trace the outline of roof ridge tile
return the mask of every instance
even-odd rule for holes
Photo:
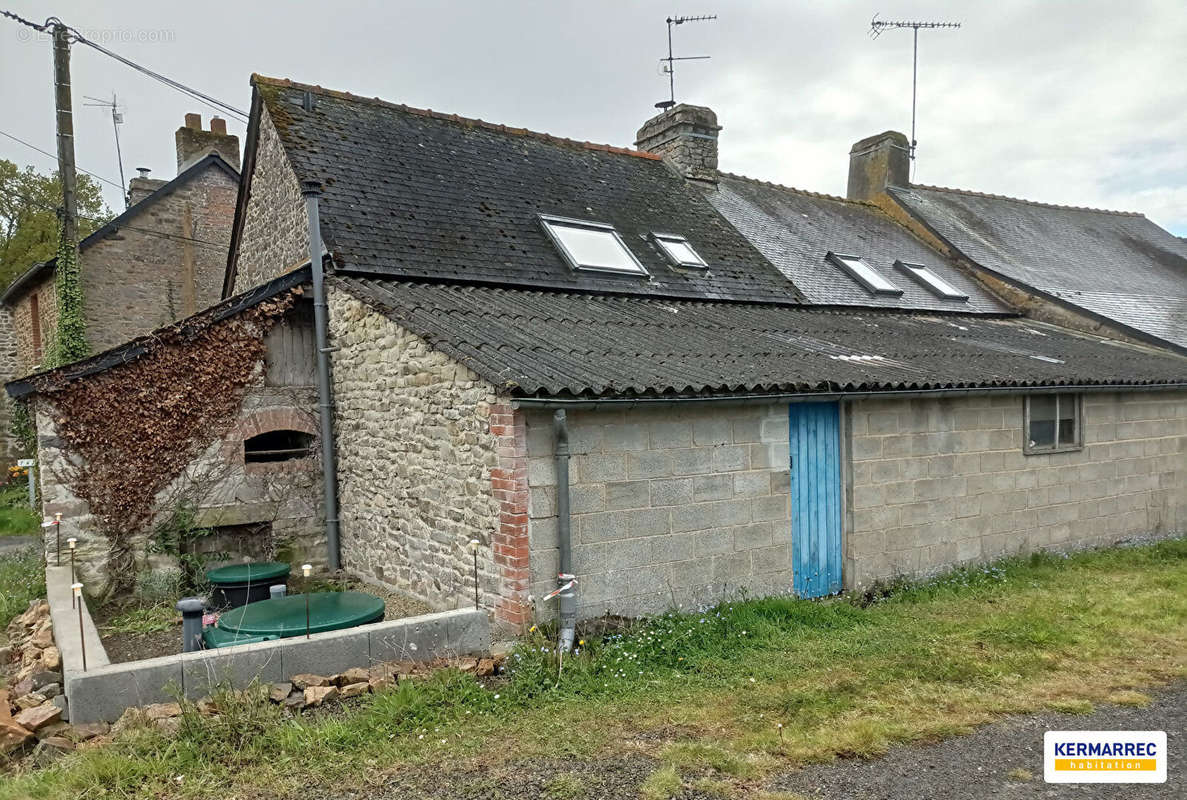
[[[523,128],[485,121],[481,119],[452,114],[391,102],[378,97],[365,97],[342,91],[325,88],[319,85],[307,84],[284,78],[274,78],[253,73],[251,79],[253,85],[266,85],[281,88],[294,88],[313,92],[345,101],[365,103],[425,117],[512,135],[517,135],[562,145],[619,155],[625,155],[655,161],[663,160],[658,154],[608,144],[592,143]]]
[[[920,184],[913,184],[907,187],[891,187],[905,190],[918,189],[1010,201],[1041,207],[1065,210],[1082,211],[1122,216],[1145,217],[1142,212],[1107,209],[1083,206],[1066,205],[1046,202],[992,193],[948,187]]]
[[[866,201],[856,200],[840,196],[798,188],[775,182],[719,170],[719,175],[740,180],[783,190],[806,196],[840,202],[864,207],[877,208],[875,204]]]

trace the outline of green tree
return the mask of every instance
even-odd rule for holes
[[[57,209],[61,204],[61,188],[56,171],[48,174],[36,172],[32,166],[22,169],[12,162],[0,158],[0,291],[32,265],[55,257],[59,244]],[[79,174],[77,181],[78,228],[80,237],[85,237],[109,220],[113,214],[103,201],[101,189],[97,181],[85,174]]]

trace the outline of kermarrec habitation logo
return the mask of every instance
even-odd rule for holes
[[[1047,731],[1044,737],[1044,774],[1047,783],[1164,783],[1167,779],[1167,737],[1165,731]]]

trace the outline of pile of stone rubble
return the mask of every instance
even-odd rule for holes
[[[0,757],[14,758],[34,749],[36,754],[49,757],[73,750],[81,743],[105,732],[107,726],[100,724],[72,726],[63,721],[65,699],[62,693],[61,655],[54,642],[48,601],[41,599],[33,601],[25,612],[12,620],[7,629],[7,644],[0,646],[0,671],[4,676],[6,688],[0,688]]]

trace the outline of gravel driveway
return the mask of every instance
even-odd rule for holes
[[[869,761],[848,761],[810,767],[773,779],[771,789],[798,793],[814,800],[896,800],[903,798],[934,800],[977,798],[1123,798],[1135,800],[1187,797],[1187,686],[1152,694],[1155,702],[1148,708],[1102,705],[1089,715],[1049,713],[1016,717],[980,728],[970,736],[956,737],[934,744],[905,746],[892,749],[885,757]],[[1168,781],[1164,784],[1126,785],[1090,784],[1047,785],[1043,780],[1043,735],[1046,730],[1165,730],[1168,736]],[[1014,770],[1025,770],[1032,775],[1031,779],[1010,776]]]

